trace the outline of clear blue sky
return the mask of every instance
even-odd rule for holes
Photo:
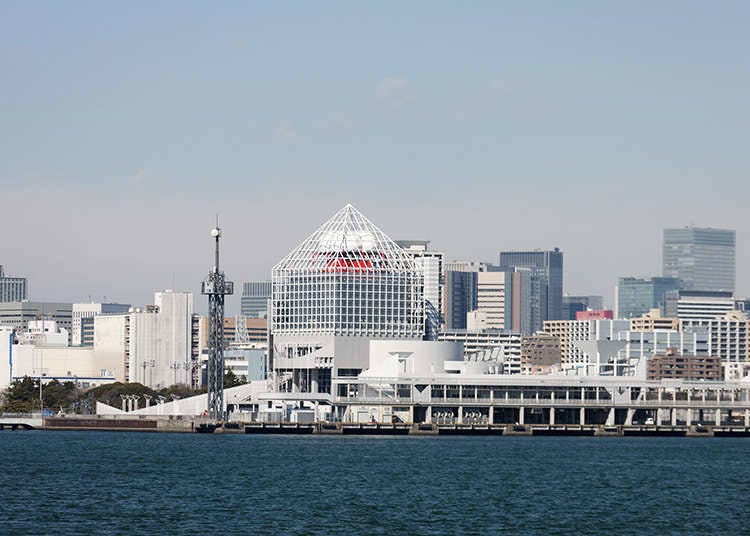
[[[32,299],[54,300],[116,299],[142,305],[165,286],[194,291],[211,263],[209,230],[216,212],[220,212],[226,239],[225,269],[234,281],[267,277],[272,265],[346,202],[353,203],[393,238],[429,239],[450,258],[496,261],[500,249],[561,247],[566,255],[566,292],[604,294],[609,304],[617,277],[659,275],[662,227],[690,224],[738,230],[738,293],[750,294],[750,242],[747,213],[750,123],[750,4],[746,2],[471,2],[266,2],[5,2],[0,3],[0,183],[2,190],[0,261],[8,271],[29,276]]]

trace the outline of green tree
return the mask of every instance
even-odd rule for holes
[[[224,376],[224,388],[228,388],[238,386],[247,383],[244,377],[240,377],[236,376],[232,370],[226,370]]]

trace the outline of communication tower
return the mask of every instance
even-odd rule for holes
[[[219,257],[219,244],[222,230],[217,226],[211,231],[211,235],[215,240],[215,263],[206,280],[202,282],[202,294],[207,295],[209,304],[208,349],[207,375],[208,411],[210,418],[220,420],[224,419],[223,391],[224,371],[224,308],[225,296],[233,294],[233,282],[226,281],[224,272],[220,270]]]

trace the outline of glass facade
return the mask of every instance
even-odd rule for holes
[[[422,272],[416,265],[414,259],[351,206],[347,205],[279,263],[272,271],[272,333],[291,335],[322,334],[360,336],[378,338],[423,338],[425,330],[425,316]]]
[[[617,294],[617,317],[621,319],[637,318],[652,309],[657,308],[665,314],[668,294],[680,290],[680,280],[668,277],[656,277],[648,279],[626,277],[618,279]]]
[[[271,281],[254,281],[252,282],[247,282],[243,284],[243,292],[241,298],[241,311],[242,315],[254,318],[263,317],[267,316],[268,301],[271,296]]]
[[[687,290],[724,291],[735,292],[735,258],[736,234],[734,230],[687,227],[678,229],[665,229],[663,237],[663,276],[679,278],[682,282],[682,288]]]
[[[526,268],[532,270],[531,279],[532,286],[530,294],[531,304],[530,303],[531,332],[542,330],[544,320],[557,320],[562,318],[563,312],[563,254],[558,248],[553,250],[542,251],[501,252],[499,259],[499,269],[512,271],[521,268]]]

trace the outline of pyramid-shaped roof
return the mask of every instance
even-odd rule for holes
[[[408,254],[352,205],[347,204],[285,257],[274,267],[274,271],[315,271],[345,273],[370,272],[399,272],[416,270],[416,266],[412,257]]]

